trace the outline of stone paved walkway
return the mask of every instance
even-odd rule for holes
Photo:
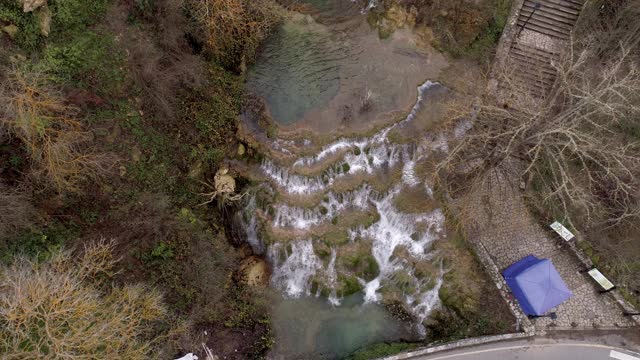
[[[475,241],[485,248],[500,271],[527,255],[551,259],[565,281],[574,294],[572,298],[557,308],[558,319],[540,318],[534,320],[536,331],[572,329],[610,329],[636,325],[629,317],[624,316],[621,308],[609,294],[600,294],[595,287],[595,283],[582,273],[583,266],[570,250],[567,244],[550,230],[538,224],[526,207],[515,182],[510,184],[503,175],[497,175],[483,184],[482,188],[459,200],[458,205],[464,202],[464,208],[471,209],[462,217],[470,241]]]

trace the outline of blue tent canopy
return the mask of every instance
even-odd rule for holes
[[[507,267],[502,273],[507,283],[520,304],[525,314],[537,316],[543,315],[552,308],[562,303],[568,299],[573,295],[549,259],[539,259],[534,256],[530,255]]]

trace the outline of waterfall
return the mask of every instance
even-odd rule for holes
[[[279,289],[283,290],[286,294],[292,297],[298,297],[302,295],[310,295],[310,280],[322,266],[320,259],[315,255],[311,240],[300,240],[291,243],[291,252],[285,260],[280,263],[280,251],[285,250],[280,243],[275,244],[269,248],[269,257],[273,265],[272,283]]]
[[[369,206],[370,200],[376,193],[369,185],[363,185],[359,189],[341,194],[337,194],[332,192],[328,193],[318,206],[311,209],[289,206],[285,204],[276,205],[276,213],[274,217],[273,226],[278,227],[288,227],[298,229],[307,229],[324,221],[328,221],[332,219],[344,210],[348,208],[365,209]]]
[[[392,204],[393,195],[399,191],[397,187],[384,198],[375,203],[380,215],[380,220],[367,229],[360,231],[359,236],[373,239],[373,254],[380,268],[380,273],[377,278],[366,284],[365,289],[365,300],[374,302],[380,300],[378,292],[381,285],[381,280],[398,270],[411,272],[411,268],[406,265],[394,260],[392,256],[395,249],[403,245],[415,258],[424,258],[432,242],[437,239],[443,228],[444,216],[439,208],[428,214],[404,214],[397,211]],[[426,227],[426,231],[419,233],[416,228],[417,223],[423,223]]]
[[[320,295],[320,288],[313,290],[313,284],[322,283],[328,301],[335,306],[342,304],[338,291],[340,272],[345,270],[339,267],[341,254],[340,245],[331,244],[321,253],[317,253],[318,239],[312,235],[317,227],[330,227],[347,211],[376,211],[378,216],[366,224],[355,225],[348,229],[348,244],[367,243],[378,270],[373,279],[357,279],[363,286],[364,299],[368,302],[380,302],[383,298],[382,290],[394,281],[394,276],[401,272],[412,286],[401,297],[418,322],[422,322],[438,304],[438,292],[442,282],[442,271],[427,278],[417,276],[410,262],[396,257],[396,251],[401,248],[416,261],[433,261],[432,243],[442,236],[445,218],[440,209],[414,214],[403,213],[396,208],[394,201],[403,188],[422,189],[429,198],[433,195],[430,184],[416,174],[416,163],[425,160],[433,151],[447,151],[447,138],[436,136],[418,146],[392,143],[389,138],[389,131],[415,119],[421,109],[426,92],[438,83],[427,81],[417,88],[417,100],[406,118],[395,124],[382,129],[370,137],[354,138],[341,138],[326,145],[313,155],[298,158],[289,168],[268,159],[261,162],[261,170],[277,192],[291,197],[316,194],[315,202],[304,207],[292,205],[276,197],[265,227],[294,230],[294,240],[280,241],[273,238],[265,250],[273,266],[272,285],[290,297]],[[353,190],[338,192],[333,188],[337,181],[360,174],[377,174],[381,169],[401,169],[401,179],[382,194],[364,182]],[[254,249],[264,247],[257,231],[256,202],[253,197],[248,202],[245,212],[248,240]],[[301,175],[310,173],[312,166],[317,175]],[[466,131],[466,124],[455,133]]]

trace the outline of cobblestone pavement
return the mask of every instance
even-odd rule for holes
[[[487,251],[494,262],[501,271],[523,257],[530,254],[542,258],[550,258],[574,295],[571,299],[557,307],[557,319],[539,318],[534,320],[536,331],[574,329],[608,329],[634,326],[630,318],[624,316],[621,308],[609,294],[600,294],[596,288],[595,283],[585,274],[580,272],[584,267],[570,250],[565,242],[551,230],[538,224],[527,208],[516,186],[506,181],[504,176],[496,175],[479,190],[459,201],[458,206],[463,203],[465,210],[463,220],[468,231],[469,240],[479,242]]]

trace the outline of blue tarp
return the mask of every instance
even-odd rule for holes
[[[520,304],[525,314],[537,316],[544,315],[547,311],[569,299],[573,295],[549,259],[539,259],[535,256],[529,255],[508,267],[502,273],[507,283]]]

